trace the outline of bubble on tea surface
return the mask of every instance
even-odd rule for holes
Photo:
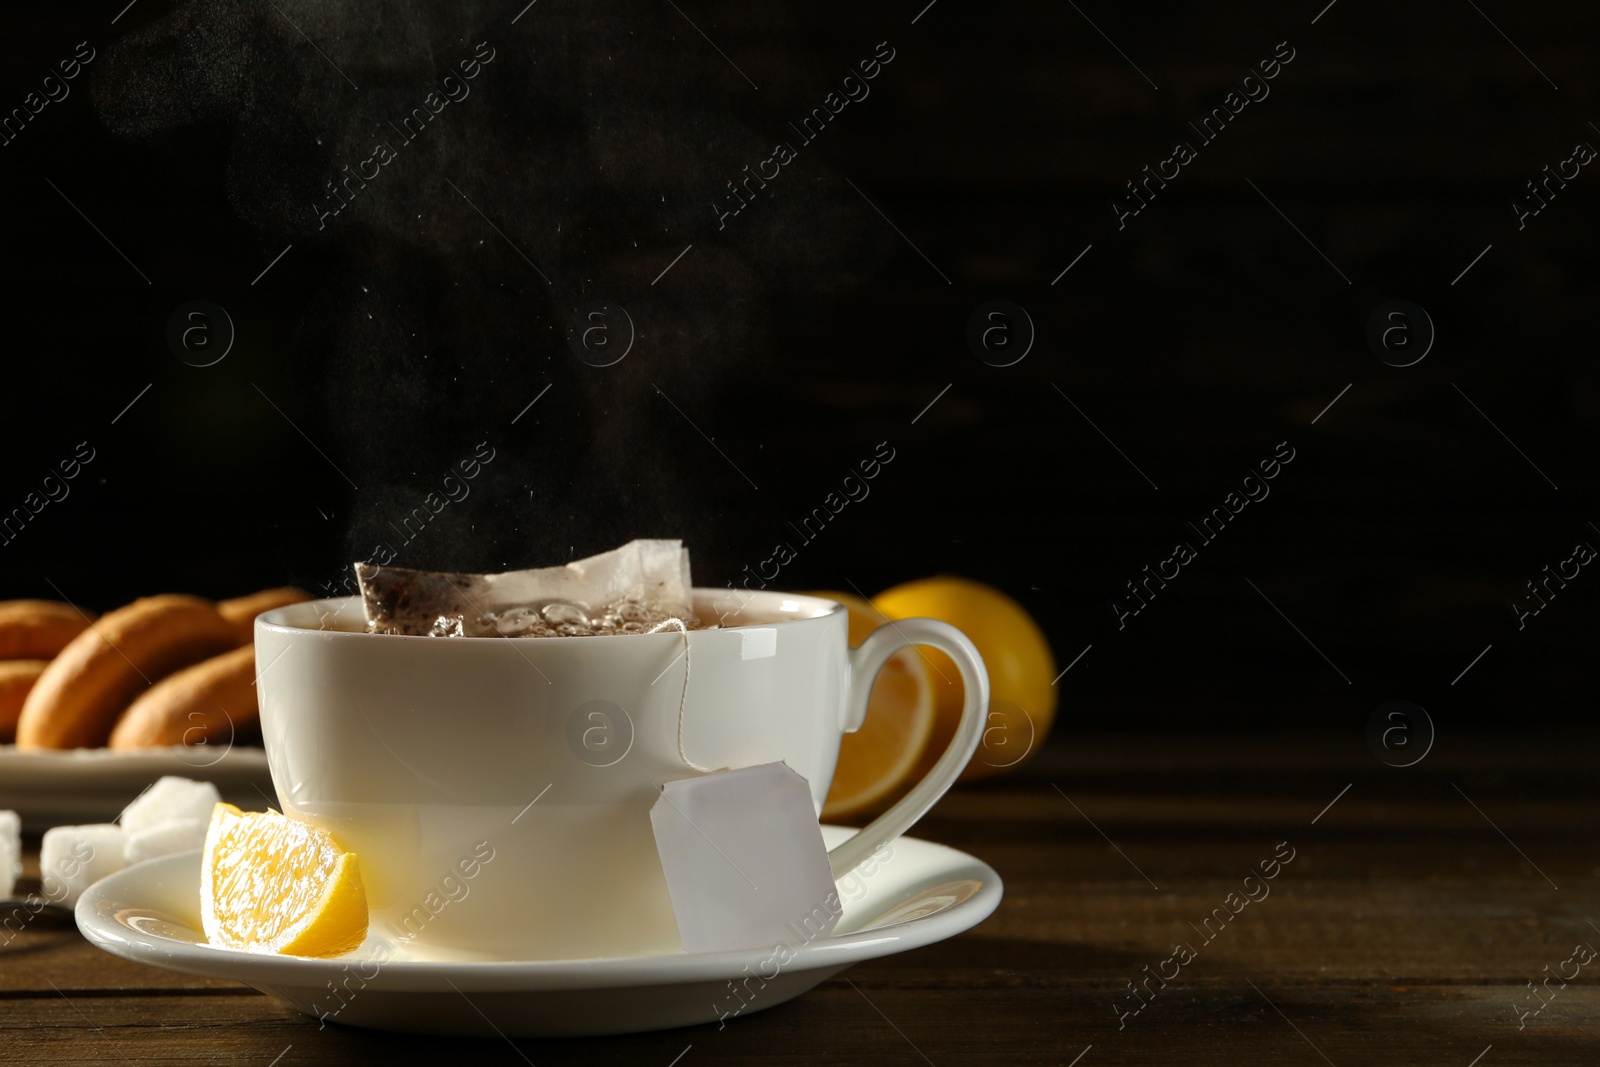
[[[442,615],[437,617],[430,631],[430,636],[441,637],[459,637],[464,635],[464,618],[460,615]]]
[[[576,605],[562,602],[553,602],[542,607],[541,613],[546,621],[552,625],[580,625],[585,627],[589,625],[588,615]]]
[[[554,633],[537,610],[529,608],[514,608],[506,611],[487,614],[485,618],[500,636],[549,636]]]
[[[694,614],[676,613],[666,608],[627,599],[591,608],[581,603],[566,601],[553,601],[538,606],[518,607],[462,620],[461,626],[449,632],[434,631],[433,636],[495,636],[518,637],[597,636],[644,633],[672,619],[681,619],[689,630],[705,628],[705,624]]]

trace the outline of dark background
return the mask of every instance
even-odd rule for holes
[[[12,108],[85,39],[98,57],[0,153],[6,315],[0,512],[8,513],[84,440],[96,458],[0,552],[0,597],[65,597],[100,609],[165,590],[224,596],[289,582],[323,592],[385,537],[403,564],[464,570],[549,565],[639,536],[679,536],[691,545],[697,582],[720,586],[788,540],[799,552],[775,586],[878,589],[940,571],[995,583],[1036,614],[1063,668],[1059,730],[1361,730],[1384,700],[1417,700],[1441,729],[1588,727],[1593,709],[1596,578],[1586,570],[1520,631],[1510,604],[1581,540],[1600,545],[1592,470],[1599,391],[1592,338],[1598,179],[1587,168],[1520,232],[1510,202],[1581,141],[1599,145],[1594,8],[1463,3],[1172,5],[806,5],[483,5],[183,4],[112,1],[8,8],[0,41],[0,107]],[[312,209],[326,179],[368,154],[381,118],[399,119],[482,39],[497,50],[472,90],[323,232]],[[896,57],[757,201],[719,231],[713,202],[882,40]],[[1174,544],[1282,440],[1296,460],[1120,632],[1109,601]],[[1283,40],[1296,57],[1123,231],[1109,204]],[[603,369],[579,361],[564,338],[575,307],[600,298],[626,306],[640,336],[624,361]],[[1368,315],[1397,297],[1426,307],[1438,339],[1418,365],[1389,367],[1366,344]],[[997,297],[1027,308],[1038,338],[1021,363],[990,367],[967,347],[968,316]],[[166,343],[168,317],[195,298],[225,306],[238,336],[220,364],[190,367]],[[410,545],[386,532],[483,440],[497,457]],[[882,440],[896,459],[810,544],[790,532]]]

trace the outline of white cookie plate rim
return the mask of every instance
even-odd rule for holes
[[[171,748],[129,751],[108,749],[22,750],[13,745],[0,745],[0,809],[18,810],[28,831],[37,832],[54,824],[110,821],[145,788],[165,774],[214,782],[226,799],[245,807],[258,809],[276,802],[264,748],[240,744],[235,746],[176,746]]]
[[[1000,877],[988,864],[953,848],[903,836],[870,876],[848,884],[861,890],[855,900],[842,888],[844,911],[835,933],[791,946],[792,958],[781,964],[773,946],[747,950],[563,961],[464,961],[419,959],[402,947],[386,960],[374,953],[374,939],[346,956],[330,959],[255,955],[205,943],[198,917],[199,851],[155,859],[109,876],[88,889],[75,907],[78,927],[93,944],[119,957],[185,973],[242,982],[268,993],[300,1013],[358,1027],[437,1034],[540,1037],[593,1035],[644,1031],[722,1021],[775,1006],[798,996],[852,964],[925,946],[973,929],[995,911],[1004,893]],[[856,831],[824,825],[824,840],[832,848]],[[746,994],[730,992],[739,981]]]

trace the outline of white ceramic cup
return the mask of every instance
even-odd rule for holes
[[[648,817],[661,783],[716,769],[782,761],[807,779],[819,814],[831,781],[843,734],[860,728],[873,680],[886,660],[911,643],[947,653],[961,672],[966,696],[961,723],[947,751],[908,795],[829,855],[837,879],[912,825],[952,785],[979,743],[989,686],[980,655],[965,635],[944,622],[915,618],[884,625],[851,651],[844,606],[830,600],[766,591],[745,594],[720,629],[619,636],[542,638],[439,638],[367,634],[359,597],[300,603],[265,613],[255,623],[261,727],[273,781],[284,811],[325,827],[359,857],[374,932],[422,957],[533,960],[628,956],[683,951]],[[715,619],[727,603],[727,590],[696,589],[696,613]]]

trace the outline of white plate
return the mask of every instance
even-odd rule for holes
[[[277,802],[263,748],[243,746],[187,746],[139,751],[84,749],[55,751],[19,750],[13,745],[0,746],[0,808],[19,811],[26,831],[39,833],[53,825],[114,821],[123,808],[159,777],[171,774],[215,783],[225,799],[243,808],[259,810]]]
[[[805,941],[798,935],[787,946],[793,957],[785,960],[777,945],[751,950],[566,961],[450,962],[420,959],[402,947],[384,962],[374,934],[359,950],[335,959],[256,955],[207,945],[198,916],[199,851],[156,859],[116,873],[88,889],[75,908],[78,927],[91,942],[115,955],[168,969],[249,984],[307,1015],[360,1027],[431,1034],[542,1037],[625,1033],[699,1024],[759,1011],[792,999],[854,963],[922,947],[970,929],[993,913],[1002,896],[1002,881],[991,867],[955,849],[902,837],[870,876],[842,884],[843,914],[834,934]],[[832,848],[855,831],[824,826],[825,841]]]

